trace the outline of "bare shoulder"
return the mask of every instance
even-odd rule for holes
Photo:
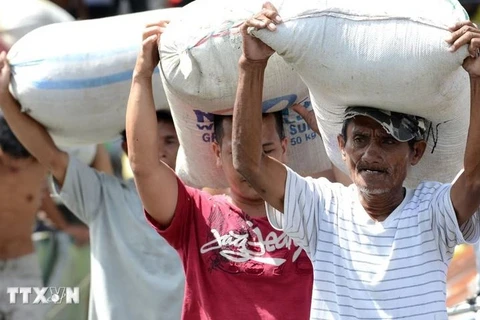
[[[47,176],[47,169],[35,160],[33,159],[22,159],[9,163],[0,163],[0,174],[2,178],[0,182],[0,189],[7,189],[20,191],[24,191],[28,190],[35,193],[39,190],[43,190]]]
[[[0,213],[2,213],[2,220],[8,219],[9,213],[19,221],[28,221],[29,228],[33,224],[33,220],[36,213],[40,208],[46,185],[47,171],[43,166],[33,159],[24,159],[7,163],[4,162],[0,163],[0,176],[3,176],[0,180]]]

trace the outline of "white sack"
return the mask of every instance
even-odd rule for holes
[[[72,145],[96,143],[112,140],[124,129],[126,107],[131,84],[131,78],[137,55],[141,46],[142,34],[147,24],[174,17],[181,9],[176,8],[149,11],[101,19],[77,21],[50,25],[32,31],[15,44],[8,53],[8,58],[12,65],[12,92],[19,100],[24,110],[48,128],[54,139],[59,145]],[[154,77],[156,109],[169,109],[158,73]]]
[[[213,125],[213,114],[204,112],[198,109],[191,108],[176,102],[173,95],[169,95],[168,89],[167,96],[171,97],[170,102],[172,113],[180,142],[180,148],[177,156],[176,169],[178,175],[186,184],[199,188],[203,187],[222,188],[227,187],[225,178],[221,169],[216,166],[216,160],[211,146],[214,140]],[[331,163],[327,155],[321,138],[312,131],[301,117],[289,107],[283,110],[284,129],[288,140],[287,155],[287,164],[302,175],[314,175],[320,172],[331,168]],[[309,100],[305,99],[301,104],[311,110],[312,108]],[[227,113],[231,115],[231,110]]]
[[[94,161],[97,153],[97,144],[87,144],[89,145],[69,146],[59,146],[60,149],[66,152],[71,156],[75,158],[85,164],[89,166],[92,165],[93,161]]]
[[[341,159],[336,137],[340,130],[345,106],[356,105],[376,107],[425,117],[434,123],[428,137],[428,146],[423,158],[410,174],[406,183],[411,187],[424,178],[447,182],[451,181],[463,165],[463,157],[469,118],[469,82],[468,75],[461,66],[464,59],[468,54],[465,47],[455,53],[448,52],[448,45],[444,40],[451,33],[446,29],[456,22],[468,19],[466,13],[456,0],[389,1],[379,0],[301,0],[273,0],[285,23],[278,26],[277,32],[260,31],[255,34],[282,55],[287,63],[298,72],[310,90],[313,104],[328,154],[335,164],[347,171]],[[260,11],[263,1],[256,1]]]
[[[69,13],[60,7],[48,0],[0,0],[0,39],[6,46],[10,47],[26,34],[35,29],[50,24],[76,20]]]
[[[238,26],[258,9],[258,3],[237,1],[204,1],[198,0],[182,8],[182,15],[172,20],[161,40],[160,50],[161,60],[160,64],[162,79],[175,123],[181,146],[177,160],[177,173],[188,184],[198,187],[225,187],[225,180],[221,171],[215,167],[215,161],[211,146],[212,141],[213,125],[211,113],[231,115],[235,99],[238,74],[237,68],[241,50],[242,41]],[[284,122],[289,142],[288,153],[289,165],[305,175],[315,174],[332,167],[326,154],[321,139],[305,124],[304,120],[289,108],[292,104],[301,102],[309,105],[308,90],[297,74],[277,55],[271,59],[266,70],[263,100],[263,112],[270,112],[284,110]]]

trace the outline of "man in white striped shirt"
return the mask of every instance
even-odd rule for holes
[[[339,136],[338,141],[354,184],[348,187],[322,179],[303,178],[284,165],[262,153],[260,137],[262,119],[261,108],[264,69],[273,50],[247,33],[248,27],[275,29],[281,19],[273,6],[267,3],[262,11],[243,25],[243,54],[239,62],[239,82],[233,122],[233,151],[234,166],[266,201],[269,220],[274,227],[283,230],[305,249],[314,266],[314,283],[311,312],[311,319],[446,319],[446,272],[456,244],[476,242],[480,235],[479,207],[480,201],[480,59],[477,59],[480,46],[480,31],[469,20],[452,28],[452,39],[448,41],[453,52],[467,43],[472,56],[465,60],[463,66],[470,75],[471,85],[471,97],[470,124],[462,174],[452,183],[424,182],[412,190],[402,187],[409,168],[419,162],[425,150],[423,119],[403,114],[385,112],[370,108],[347,108],[343,132]]]

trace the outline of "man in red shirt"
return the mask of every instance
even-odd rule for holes
[[[215,128],[218,143],[213,146],[217,165],[222,168],[229,185],[227,194],[214,196],[186,186],[165,163],[159,160],[156,147],[157,143],[155,112],[152,90],[152,74],[159,61],[157,46],[157,40],[166,24],[162,23],[148,27],[143,36],[144,42],[135,68],[127,111],[127,140],[130,147],[129,158],[137,187],[146,211],[146,216],[151,225],[177,250],[183,262],[186,276],[185,298],[183,308],[183,319],[285,319],[300,320],[309,318],[312,287],[312,266],[305,253],[294,244],[284,233],[276,231],[270,226],[266,216],[264,201],[234,169],[232,159],[232,117],[216,117]],[[264,152],[279,160],[284,160],[287,142],[283,135],[281,116],[273,114],[264,115],[262,136]]]

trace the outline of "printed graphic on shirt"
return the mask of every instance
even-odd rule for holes
[[[269,270],[275,274],[281,274],[284,266],[288,262],[297,264],[297,268],[301,273],[301,269],[308,269],[309,265],[298,267],[298,263],[304,259],[298,259],[303,250],[296,245],[292,239],[282,232],[271,231],[265,234],[253,221],[249,220],[248,216],[242,216],[235,212],[231,211],[227,213],[222,211],[215,204],[211,210],[210,215],[207,221],[211,229],[206,238],[206,243],[199,249],[202,254],[207,255],[211,270],[219,269],[229,273],[238,273],[261,274]],[[224,216],[227,215],[228,219]]]

